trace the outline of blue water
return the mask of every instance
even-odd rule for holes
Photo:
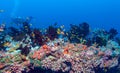
[[[117,30],[119,34],[118,36],[120,36],[120,0],[0,0],[0,20],[0,24],[4,22],[5,24],[6,22],[6,26],[18,26],[14,24],[12,24],[11,19],[16,17],[20,17],[24,18],[29,16],[33,17],[33,19],[31,23],[33,24],[32,27],[41,27],[39,28],[47,27],[50,25],[55,24],[53,23],[58,23],[58,26],[64,25],[67,30],[69,28],[69,24],[75,24],[77,25],[83,22],[87,22],[90,26],[91,30],[93,30],[93,28],[102,28],[108,30],[112,28],[118,29]],[[115,71],[117,69],[115,66],[114,68],[107,72],[107,73]],[[2,13],[1,11],[2,9],[3,11]]]
[[[11,18],[11,17],[20,16],[20,17],[33,16],[34,18],[34,20],[32,22],[34,23],[33,27],[38,27],[39,24],[39,27],[45,27],[55,23],[56,22],[60,25],[64,24],[66,28],[70,24],[78,24],[84,22],[86,22],[90,24],[91,28],[101,28],[110,29],[112,27],[116,28],[120,33],[119,27],[120,25],[120,0],[1,0],[0,3],[0,9],[3,9],[4,11],[4,13],[0,13],[0,22],[6,22],[7,24],[5,25],[9,26],[13,25],[9,23]]]

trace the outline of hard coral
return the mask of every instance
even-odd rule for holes
[[[46,35],[50,40],[55,40],[53,39],[58,38],[57,29],[57,28],[53,26],[50,26],[47,28]]]
[[[81,24],[79,24],[81,36],[84,37],[86,37],[89,33],[90,32],[89,29],[89,24],[85,22]],[[83,34],[83,32],[84,32],[84,33]]]
[[[110,40],[111,39],[113,39],[118,33],[116,29],[112,28],[109,30],[110,37],[109,35]]]
[[[71,25],[70,31],[68,31],[68,37],[71,43],[72,42],[80,43],[80,39],[82,38],[85,39],[87,35],[88,35],[90,31],[89,30],[89,24],[85,23],[81,23],[83,24],[75,25],[71,24],[70,27]]]
[[[97,43],[98,46],[105,46],[107,43],[107,41],[111,40],[115,39],[114,38],[118,33],[116,29],[112,28],[109,30],[109,32],[105,30],[99,29],[95,30],[93,33],[92,41],[93,43]]]
[[[24,33],[18,29],[14,27],[9,27],[8,29],[8,33],[13,39],[13,40],[17,41],[21,41],[25,36],[25,33]]]
[[[42,45],[44,46],[41,46],[41,48],[33,53],[32,58],[35,58],[39,60],[41,59],[46,55],[50,53],[50,47],[46,45]]]
[[[21,54],[27,56],[28,55],[30,51],[30,47],[24,46],[26,47],[21,48],[23,47],[20,48],[21,52]]]
[[[0,64],[0,69],[4,68],[5,66],[5,64],[1,63]]]
[[[105,67],[109,68],[113,65],[114,66],[118,65],[118,61],[115,62],[117,63],[113,62],[114,58],[118,58],[116,57],[110,57],[112,58],[108,57],[112,55],[111,52],[105,51],[107,52],[102,51],[100,46],[100,48],[97,48],[93,46],[89,46],[89,47],[85,45],[81,44],[76,44],[64,43],[64,45],[61,44],[56,46],[57,47],[59,47],[60,49],[57,50],[53,52],[47,56],[46,56],[43,58],[41,60],[42,67],[46,69],[50,69],[54,71],[69,72],[79,72],[77,73],[85,72],[89,73],[90,72],[95,72],[94,69],[95,68],[98,66],[98,68],[107,68]],[[71,64],[69,67],[66,63],[63,62],[67,62]],[[61,46],[62,46],[61,49],[60,47]],[[45,47],[46,49],[46,44]],[[53,47],[55,47],[54,45]],[[112,64],[113,63],[115,64]]]
[[[107,31],[102,29],[97,29],[93,31],[92,43],[96,43],[98,48],[98,46],[105,46],[106,45],[108,40],[109,40],[109,35]]]
[[[117,37],[116,40],[119,45],[120,45],[120,37]]]
[[[23,22],[23,27],[21,28],[23,32],[27,33],[28,34],[32,33],[31,32],[30,24],[27,22]]]
[[[31,38],[34,44],[37,44],[37,45],[42,45],[46,43],[47,40],[46,39],[40,30],[36,29],[33,30],[33,34],[31,35]],[[34,35],[34,36],[33,36]]]

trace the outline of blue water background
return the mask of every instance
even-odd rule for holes
[[[120,0],[0,0],[0,9],[3,9],[4,11],[4,13],[0,13],[0,23],[2,22],[6,22],[7,24],[5,25],[10,26],[14,26],[14,25],[10,23],[10,21],[11,17],[20,16],[20,17],[33,16],[34,18],[33,22],[32,20],[33,26],[34,27],[38,27],[38,26],[43,28],[55,23],[56,22],[59,24],[57,25],[62,25],[64,24],[67,29],[68,27],[68,25],[71,24],[78,24],[84,22],[86,22],[90,24],[91,28],[104,28],[108,30],[113,27],[114,28],[115,28],[120,32],[119,27],[120,29]]]

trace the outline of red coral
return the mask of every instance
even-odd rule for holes
[[[0,69],[2,69],[5,65],[6,64],[0,63]]]

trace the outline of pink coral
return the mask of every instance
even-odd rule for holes
[[[65,46],[61,45],[57,46],[58,47],[63,46],[60,49],[58,49],[46,57],[42,59],[41,63],[43,68],[45,68],[50,69],[55,71],[62,70],[63,72],[68,71],[70,71],[70,73],[74,72],[79,73],[83,72],[87,73],[90,72],[94,73],[93,68],[99,66],[103,68],[104,67],[110,67],[111,65],[115,65],[113,66],[117,65],[112,61],[114,60],[110,60],[106,57],[109,56],[104,53],[106,52],[101,51],[100,48],[97,48],[93,46],[88,47],[85,45],[80,44],[76,44],[64,43],[67,45],[63,45]],[[69,66],[63,62],[70,62],[71,64],[71,66]],[[54,58],[49,58],[51,56]],[[110,51],[109,54],[110,55],[111,55]],[[115,64],[110,64],[113,63]]]

